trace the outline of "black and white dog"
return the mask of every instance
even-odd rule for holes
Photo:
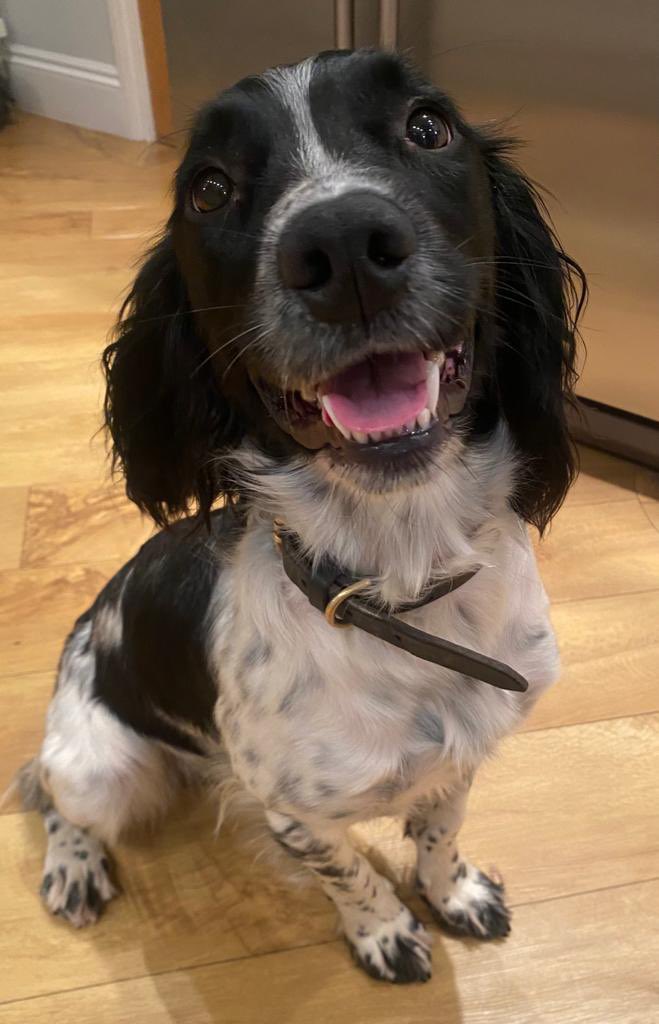
[[[450,100],[401,58],[380,51],[333,52],[241,81],[201,111],[176,179],[174,212],[136,279],[104,361],[107,380],[106,419],[130,497],[164,528],[106,586],[66,640],[41,752],[20,776],[24,798],[44,813],[49,842],[41,894],[48,908],[78,926],[93,921],[113,894],[103,843],[163,810],[179,784],[196,771],[212,779],[222,763],[260,805],[274,838],[312,871],[337,908],[353,955],[372,976],[393,981],[426,980],[430,974],[429,936],[392,888],[350,843],[349,825],[379,815],[401,815],[417,847],[417,885],[437,920],[452,931],[485,939],[504,937],[510,926],[502,888],[459,855],[456,841],[474,771],[558,675],[556,646],[525,523],[543,529],[559,507],[575,471],[563,406],[574,379],[576,321],[583,298],[583,274],[558,246],[531,185],[508,159],[509,142],[466,124]],[[279,542],[283,530],[312,573],[323,563],[372,582],[362,598],[426,632],[506,663],[528,680],[527,693],[509,692],[416,656],[355,627],[335,629],[284,572]],[[438,600],[422,601],[429,587],[471,571],[474,576]]]

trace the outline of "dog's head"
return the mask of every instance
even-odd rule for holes
[[[130,496],[162,524],[195,503],[205,512],[219,494],[232,488],[222,458],[247,438],[275,459],[304,458],[367,492],[417,486],[437,467],[436,453],[453,431],[467,444],[479,441],[505,419],[524,466],[513,501],[520,515],[542,528],[561,502],[574,471],[563,403],[574,377],[576,317],[582,300],[572,282],[583,275],[561,249],[543,217],[543,207],[529,182],[506,158],[507,142],[467,125],[450,100],[395,54],[362,51],[333,53],[243,80],[201,111],[175,182],[175,206],[164,234],[140,270],[104,359],[108,385],[105,413]]]

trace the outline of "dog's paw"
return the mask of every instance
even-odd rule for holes
[[[75,927],[81,927],[96,922],[104,907],[117,893],[110,879],[110,866],[103,847],[99,842],[81,830],[60,820],[50,823],[50,829],[57,823],[57,828],[49,836],[49,842],[40,894],[45,905],[51,913],[62,917]]]
[[[451,879],[450,893],[438,898],[421,888],[423,898],[430,908],[437,923],[449,934],[462,937],[467,936],[485,941],[505,938],[510,932],[510,913],[504,901],[504,886],[470,865],[463,863]]]
[[[373,921],[358,927],[350,934],[346,933],[348,944],[355,959],[371,977],[396,983],[425,982],[431,978],[431,938],[422,925],[407,908],[402,907],[399,915],[388,921]]]

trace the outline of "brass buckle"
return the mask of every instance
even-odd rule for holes
[[[276,516],[273,520],[273,525],[272,534],[274,543],[278,550],[281,550],[282,546],[282,542],[281,533],[285,525],[282,519]]]
[[[362,591],[373,585],[373,580],[368,578],[358,580],[339,591],[328,603],[324,610],[324,614],[328,623],[335,628],[349,628],[351,624],[342,622],[336,618],[338,611],[344,602],[354,594]]]

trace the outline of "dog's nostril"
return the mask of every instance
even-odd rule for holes
[[[392,244],[391,238],[384,232],[380,231],[374,231],[371,235],[368,243],[367,254],[370,261],[384,268],[394,268],[400,265],[408,254],[401,254],[396,246]]]
[[[286,287],[299,291],[314,290],[321,288],[331,280],[333,271],[331,261],[327,252],[322,247],[300,243],[299,239],[294,237],[286,239],[280,247],[278,255],[278,262],[281,278]]]
[[[305,269],[306,273],[300,277],[302,283],[298,285],[298,288],[319,288],[328,283],[332,276],[332,267],[328,254],[321,249],[316,248],[308,251],[304,257]]]
[[[377,229],[372,231],[368,240],[367,251],[368,260],[385,269],[394,269],[401,265],[405,260],[416,251],[416,238],[412,231]]]

